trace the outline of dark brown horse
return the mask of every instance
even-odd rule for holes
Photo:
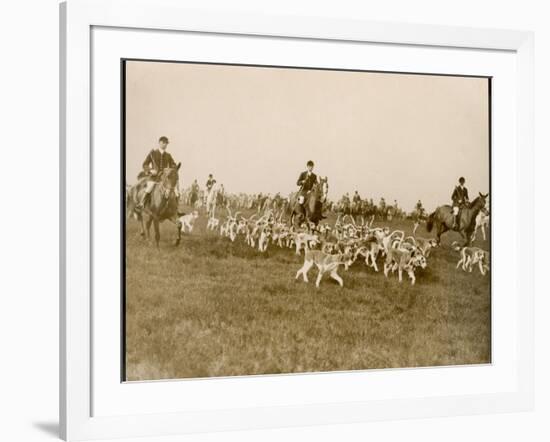
[[[178,172],[181,164],[180,163],[174,168],[165,168],[162,173],[159,180],[154,186],[142,209],[138,211],[135,207],[146,187],[146,180],[142,180],[130,189],[127,201],[127,216],[134,215],[141,225],[141,236],[149,240],[151,223],[153,224],[155,233],[155,243],[158,249],[160,238],[160,223],[166,220],[173,222],[177,230],[177,235],[175,245],[179,245],[181,238],[181,226],[178,217],[178,199],[175,192],[176,187],[178,183]]]
[[[454,229],[461,234],[465,241],[465,246],[470,244],[472,235],[475,229],[475,223],[476,217],[481,210],[485,207],[488,194],[479,193],[479,196],[467,207],[462,208],[458,218],[458,227]],[[429,233],[435,225],[436,231],[437,242],[440,243],[441,235],[447,231],[453,230],[453,221],[454,216],[452,207],[448,205],[444,205],[437,208],[428,218],[426,228]]]
[[[328,191],[328,177],[319,178],[319,182],[315,184],[311,190],[305,195],[305,199],[303,207],[298,203],[298,193],[291,194],[289,204],[290,209],[291,207],[290,222],[292,226],[297,221],[298,226],[305,222],[311,222],[317,225],[323,218],[322,212]]]

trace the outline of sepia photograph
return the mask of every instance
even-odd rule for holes
[[[122,268],[123,280],[122,381],[139,381],[491,364],[491,77],[171,61],[125,59],[121,61],[122,96],[121,191],[123,245]]]

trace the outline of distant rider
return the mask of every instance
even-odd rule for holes
[[[422,219],[424,214],[424,209],[421,200],[419,199],[415,206],[417,219],[418,220]]]
[[[212,174],[209,174],[208,179],[206,183],[206,188],[209,194],[216,182],[216,180],[214,179]]]

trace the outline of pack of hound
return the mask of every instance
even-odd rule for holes
[[[384,273],[387,278],[390,273],[398,272],[400,282],[404,271],[415,284],[415,268],[426,268],[426,260],[435,244],[435,240],[416,237],[405,237],[403,230],[392,231],[387,227],[372,227],[373,217],[367,223],[363,218],[360,224],[347,214],[338,218],[333,226],[327,223],[322,223],[317,226],[305,224],[299,228],[290,225],[283,219],[282,212],[278,215],[269,209],[260,217],[256,212],[248,217],[243,216],[239,211],[234,213],[228,208],[225,220],[209,219],[206,229],[216,231],[234,243],[240,237],[249,246],[263,253],[267,251],[269,246],[292,249],[296,255],[304,255],[304,263],[295,276],[297,280],[301,275],[304,281],[308,281],[307,274],[314,265],[318,270],[318,277],[316,283],[317,288],[324,274],[328,274],[342,286],[343,282],[337,271],[341,266],[346,270],[360,257],[364,258],[366,267],[379,271],[377,260],[385,255]]]
[[[283,211],[278,214],[272,210],[266,210],[262,216],[255,212],[247,218],[239,211],[232,213],[231,208],[226,208],[227,214],[224,219],[209,217],[207,221],[207,231],[215,232],[233,242],[241,238],[249,246],[264,254],[271,247],[292,249],[296,255],[304,256],[303,264],[296,274],[296,279],[303,278],[304,282],[308,282],[308,272],[314,265],[318,271],[316,284],[317,288],[326,273],[342,287],[344,283],[338,271],[341,266],[346,270],[358,259],[363,259],[366,267],[376,272],[380,271],[378,261],[383,260],[383,274],[387,278],[396,273],[399,282],[403,282],[403,274],[407,275],[412,285],[416,284],[416,270],[425,269],[432,250],[439,246],[434,238],[424,238],[416,235],[408,236],[401,230],[392,230],[388,227],[373,227],[374,216],[367,221],[362,216],[358,223],[349,215],[339,216],[334,224],[322,223],[316,226],[312,224],[304,224],[299,228],[291,225],[284,220]],[[454,242],[452,247],[460,252],[460,259],[456,267],[469,272],[477,265],[481,274],[485,275],[488,269],[488,252],[476,247],[460,247]],[[182,229],[190,233],[199,214],[195,211],[180,218]],[[480,218],[480,229],[484,224],[486,218]]]

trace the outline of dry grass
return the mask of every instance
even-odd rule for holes
[[[126,358],[127,380],[140,380],[385,368],[490,363],[491,323],[490,277],[480,275],[477,269],[471,274],[454,269],[459,255],[448,246],[455,234],[447,234],[442,248],[434,250],[428,261],[427,269],[417,271],[417,285],[411,286],[407,280],[399,284],[395,275],[388,279],[358,261],[347,272],[340,270],[345,285],[342,289],[330,278],[324,278],[318,291],[313,283],[296,282],[294,277],[303,260],[289,250],[271,246],[265,254],[246,246],[240,237],[235,243],[205,230],[206,220],[202,214],[192,234],[184,235],[181,246],[176,249],[172,244],[174,225],[163,224],[160,252],[139,238],[137,222],[130,220],[127,226]],[[392,227],[403,228],[410,233],[413,223],[393,222]],[[486,249],[489,245],[479,238],[477,244]],[[421,226],[418,235],[428,236]],[[314,280],[316,271],[312,270],[309,278]]]

